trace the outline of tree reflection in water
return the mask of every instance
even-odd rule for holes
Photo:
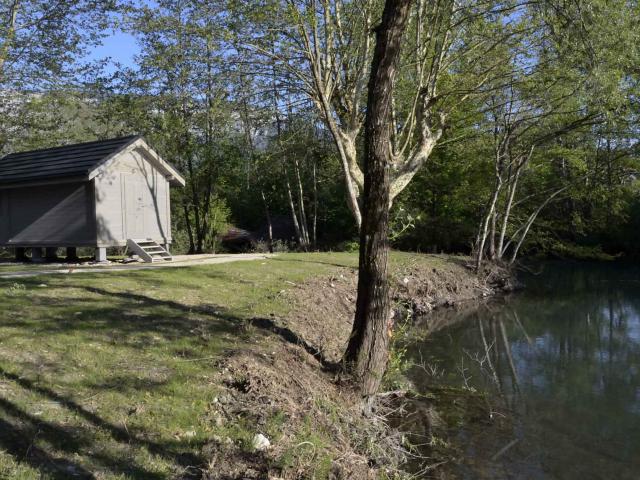
[[[640,270],[629,265],[547,264],[542,274],[525,278],[527,290],[509,297],[460,311],[442,310],[425,320],[423,327],[432,330],[428,338],[409,345],[409,354],[416,363],[424,361],[444,373],[436,382],[493,392],[491,399],[514,418],[507,431],[493,431],[491,425],[456,427],[453,432],[465,449],[464,458],[456,474],[463,478],[484,478],[637,479],[640,471]],[[410,373],[414,383],[426,390],[435,382],[424,368],[413,368]],[[514,446],[496,457],[496,453],[511,442]]]

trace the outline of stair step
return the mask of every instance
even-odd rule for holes
[[[152,263],[155,261],[172,261],[172,257],[171,254],[155,241],[151,239],[129,239],[127,242],[127,246],[132,252],[136,254],[144,261],[148,263]]]

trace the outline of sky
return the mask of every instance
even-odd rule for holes
[[[141,51],[133,36],[121,30],[117,29],[109,33],[109,35],[102,40],[103,45],[96,48],[86,57],[86,60],[101,60],[107,57],[111,57],[114,62],[118,62],[127,67],[135,67],[134,56]],[[157,7],[157,0],[137,0],[137,6],[145,6],[153,8]],[[114,71],[113,65],[107,70]]]
[[[86,60],[90,61],[101,60],[108,57],[112,58],[113,62],[118,62],[127,67],[132,67],[135,65],[134,56],[140,52],[139,47],[136,42],[135,37],[120,30],[116,30],[103,39],[101,46],[95,48],[87,55]],[[107,70],[114,70],[113,63]]]

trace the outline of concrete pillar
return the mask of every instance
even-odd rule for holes
[[[96,262],[102,263],[107,262],[107,251],[106,247],[99,247],[95,249],[95,258]]]
[[[43,255],[42,248],[38,247],[34,247],[30,250],[32,251],[31,260],[34,263],[42,263],[44,260]]]
[[[69,262],[76,262],[79,260],[77,254],[77,248],[75,247],[67,247],[66,250],[66,260]]]
[[[23,247],[16,247],[15,250],[15,260],[18,262],[24,262],[26,259],[25,248]]]
[[[45,256],[46,254],[46,260],[49,261],[54,261],[58,260],[57,253],[57,247],[48,247],[47,246]]]

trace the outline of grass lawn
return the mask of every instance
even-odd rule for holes
[[[247,319],[257,316],[282,315],[290,308],[280,293],[312,276],[331,274],[339,266],[357,266],[357,254],[338,253],[334,254],[285,254],[269,260],[155,270],[57,275],[0,281],[0,479],[71,478],[130,479],[198,478],[198,469],[207,459],[201,457],[202,446],[214,436],[236,438],[248,435],[232,426],[216,426],[211,407],[221,389],[215,378],[216,364],[228,352],[261,341],[268,333],[248,325]],[[399,265],[416,260],[416,256],[394,253],[393,262]],[[430,268],[442,261],[440,257],[419,256]]]
[[[269,260],[158,270],[46,276],[16,280],[0,280],[0,478],[32,479],[39,478],[160,478],[189,477],[190,469],[206,460],[199,457],[202,445],[213,435],[222,434],[208,415],[219,389],[211,377],[217,361],[226,351],[257,340],[262,333],[245,327],[245,318],[285,312],[288,307],[279,297],[278,292],[311,276],[331,273],[335,265],[354,266],[358,260],[352,254],[288,254]]]

